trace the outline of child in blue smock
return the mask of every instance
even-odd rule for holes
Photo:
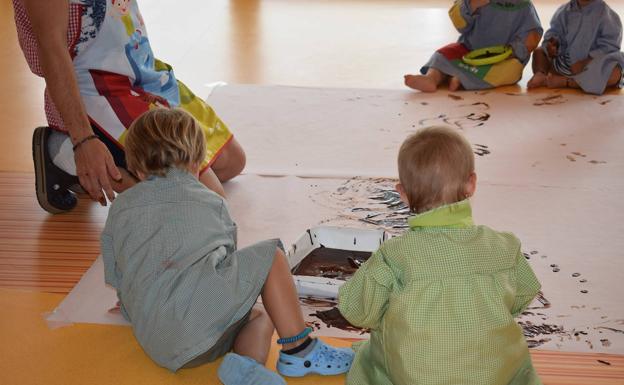
[[[619,16],[602,0],[572,0],[558,8],[552,19],[550,28],[546,33],[541,47],[535,50],[533,57],[533,69],[534,75],[528,84],[529,89],[544,86],[551,88],[580,88],[587,93],[602,94],[607,87],[623,87],[624,53],[620,51],[622,38],[622,25]]]
[[[309,338],[310,328],[306,328],[288,263],[279,240],[266,240],[242,249],[237,249],[235,224],[222,197],[205,187],[198,179],[198,172],[206,151],[203,131],[193,117],[180,109],[153,109],[140,116],[131,126],[125,137],[127,167],[141,180],[135,186],[120,194],[112,204],[101,239],[106,281],[117,290],[122,314],[131,322],[134,334],[144,350],[156,363],[173,371],[196,366],[225,356],[218,373],[224,385],[285,385],[284,379],[264,367],[271,344],[274,327],[281,338],[277,342],[283,345],[277,365],[279,373],[289,376],[301,376],[311,373],[330,375],[344,373],[349,369],[353,355],[352,350],[330,347],[320,340]],[[260,294],[264,306],[254,306]]]
[[[438,50],[421,69],[421,75],[405,75],[405,83],[408,87],[425,92],[433,92],[443,83],[448,81],[450,90],[454,91],[460,88],[470,90],[491,88],[517,83],[521,78],[523,69],[530,57],[531,52],[537,47],[543,31],[536,10],[530,0],[457,0],[448,12],[452,22],[461,35],[457,43],[450,44]],[[462,61],[463,56],[474,50],[494,46],[510,46],[513,51],[512,56],[498,63],[478,66],[468,65]]]

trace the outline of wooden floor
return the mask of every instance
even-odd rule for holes
[[[451,0],[302,0],[294,1],[272,0],[235,0],[185,1],[171,9],[171,2],[163,0],[143,0],[141,4],[157,54],[175,65],[179,78],[184,79],[195,88],[206,82],[221,80],[232,83],[283,84],[306,86],[400,88],[404,72],[414,72],[436,46],[438,40],[452,40],[456,35],[448,22],[445,8]],[[0,85],[0,125],[3,139],[0,143],[0,287],[64,293],[70,290],[99,253],[99,235],[104,223],[107,211],[84,199],[76,210],[68,214],[52,216],[40,210],[35,198],[30,144],[33,128],[46,122],[43,112],[43,82],[30,73],[17,43],[10,0],[0,0]],[[615,356],[573,355],[551,352],[534,352],[536,364],[547,385],[581,385],[624,384],[624,358]],[[175,22],[198,40],[174,41],[169,28],[157,28],[172,16],[185,14],[189,20]],[[562,1],[536,0],[544,25]],[[624,0],[611,0],[610,5],[623,15]],[[600,358],[612,365],[600,363]]]
[[[106,219],[107,210],[98,206],[87,199],[81,199],[77,208],[70,213],[59,215],[49,215],[38,206],[34,192],[34,177],[32,173],[10,172],[0,172],[0,252],[0,287],[25,289],[59,293],[68,293],[100,253],[99,236]]]

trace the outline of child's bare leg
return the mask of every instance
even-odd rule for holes
[[[542,87],[547,84],[547,75],[549,72],[550,66],[550,62],[546,54],[542,48],[538,47],[533,53],[532,69],[534,74],[527,84],[528,88],[533,88]]]
[[[280,337],[285,338],[295,336],[302,332],[306,327],[300,307],[297,293],[287,260],[283,252],[279,248],[275,255],[274,261],[264,286],[262,293],[263,304],[273,323]],[[306,340],[300,340],[295,342],[283,345],[283,349],[287,350],[295,348]]]
[[[439,85],[449,77],[440,71],[432,67],[430,67],[425,75],[412,75],[408,74],[404,76],[405,85],[413,89],[419,90],[425,92],[432,92],[436,91]]]
[[[456,91],[460,89],[461,87],[461,82],[458,77],[452,76],[449,80],[449,90],[452,91]]]
[[[530,54],[538,49],[538,46],[542,36],[540,33],[535,30],[531,30],[528,34],[525,40],[525,45],[529,54]]]
[[[622,68],[618,65],[616,65],[612,72],[612,73],[607,83],[607,87],[611,87],[616,86],[618,85],[621,79],[622,75]]]
[[[262,310],[254,307],[247,322],[240,331],[235,340],[233,350],[237,354],[249,357],[261,364],[266,363],[271,345],[271,340],[274,329],[273,323],[267,314]]]
[[[203,183],[206,187],[220,195],[225,198],[225,192],[221,183],[219,179],[215,173],[211,168],[207,168],[203,173],[199,175],[199,179],[201,183]]]
[[[580,88],[574,79],[563,76],[552,72],[547,75],[546,84],[548,88]]]

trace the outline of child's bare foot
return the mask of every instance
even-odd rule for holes
[[[418,90],[425,92],[434,92],[437,90],[437,86],[436,81],[432,78],[428,76],[424,75],[408,75],[410,74],[404,76],[405,85],[413,89]]]
[[[449,80],[449,91],[456,91],[460,89],[461,87],[461,83],[458,77],[452,76]]]
[[[566,88],[568,84],[568,79],[565,77],[560,75],[554,74],[550,73],[552,74],[548,74],[546,80],[546,84],[548,88]]]
[[[533,75],[533,76],[529,81],[527,85],[528,88],[531,89],[546,86],[547,82],[547,75],[542,72],[538,72]]]

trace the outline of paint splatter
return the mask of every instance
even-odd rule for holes
[[[576,162],[576,158],[575,158],[571,155],[566,155],[566,157],[569,161],[574,162]]]
[[[360,334],[364,334],[369,332],[369,330],[356,327],[351,324],[345,319],[337,308],[333,306],[333,308],[323,311],[317,311],[309,315],[319,318],[328,328],[334,327],[343,330],[354,332],[359,332]]]
[[[606,101],[602,101],[598,104],[602,105],[605,105],[611,102],[613,100],[604,100]]]
[[[491,115],[485,112],[473,112],[462,116],[449,116],[446,114],[441,114],[433,118],[426,118],[419,121],[419,126],[430,125],[437,123],[442,123],[453,126],[461,130],[482,126],[490,119]]]
[[[592,160],[588,161],[588,163],[593,164],[605,164],[608,162],[604,161],[595,160]]]
[[[526,308],[529,310],[542,309],[547,309],[551,307],[551,304],[549,300],[545,298],[544,294],[540,291],[537,296],[536,299],[542,306],[535,306]]]
[[[549,338],[535,339],[535,337],[541,336],[556,335],[560,335],[566,333],[564,329],[561,325],[547,324],[535,324],[530,321],[519,321],[518,324],[522,327],[524,336],[527,338],[527,343],[530,349],[541,345],[552,340]]]
[[[600,364],[611,366],[611,363],[607,361],[598,359],[597,362],[602,363]]]
[[[471,104],[474,106],[484,106],[486,110],[487,109],[490,109],[490,105],[488,103],[484,102],[476,102]]]
[[[475,155],[482,156],[488,155],[492,152],[489,149],[489,147],[487,145],[475,144],[473,145],[474,149],[473,151]]]
[[[448,94],[448,97],[454,100],[462,100],[465,99],[461,96],[453,94]]]
[[[410,209],[401,199],[394,187],[398,181],[393,179],[379,178],[372,179],[362,178],[352,178],[334,191],[321,191],[310,196],[311,200],[325,207],[330,208],[336,212],[336,216],[324,221],[353,227],[353,222],[368,223],[378,228],[382,228],[390,234],[399,234],[409,227],[407,223],[407,218],[410,214]]]
[[[555,105],[560,104],[567,102],[567,100],[563,95],[559,94],[553,94],[536,100],[536,101],[532,104],[536,106],[551,105]]]

